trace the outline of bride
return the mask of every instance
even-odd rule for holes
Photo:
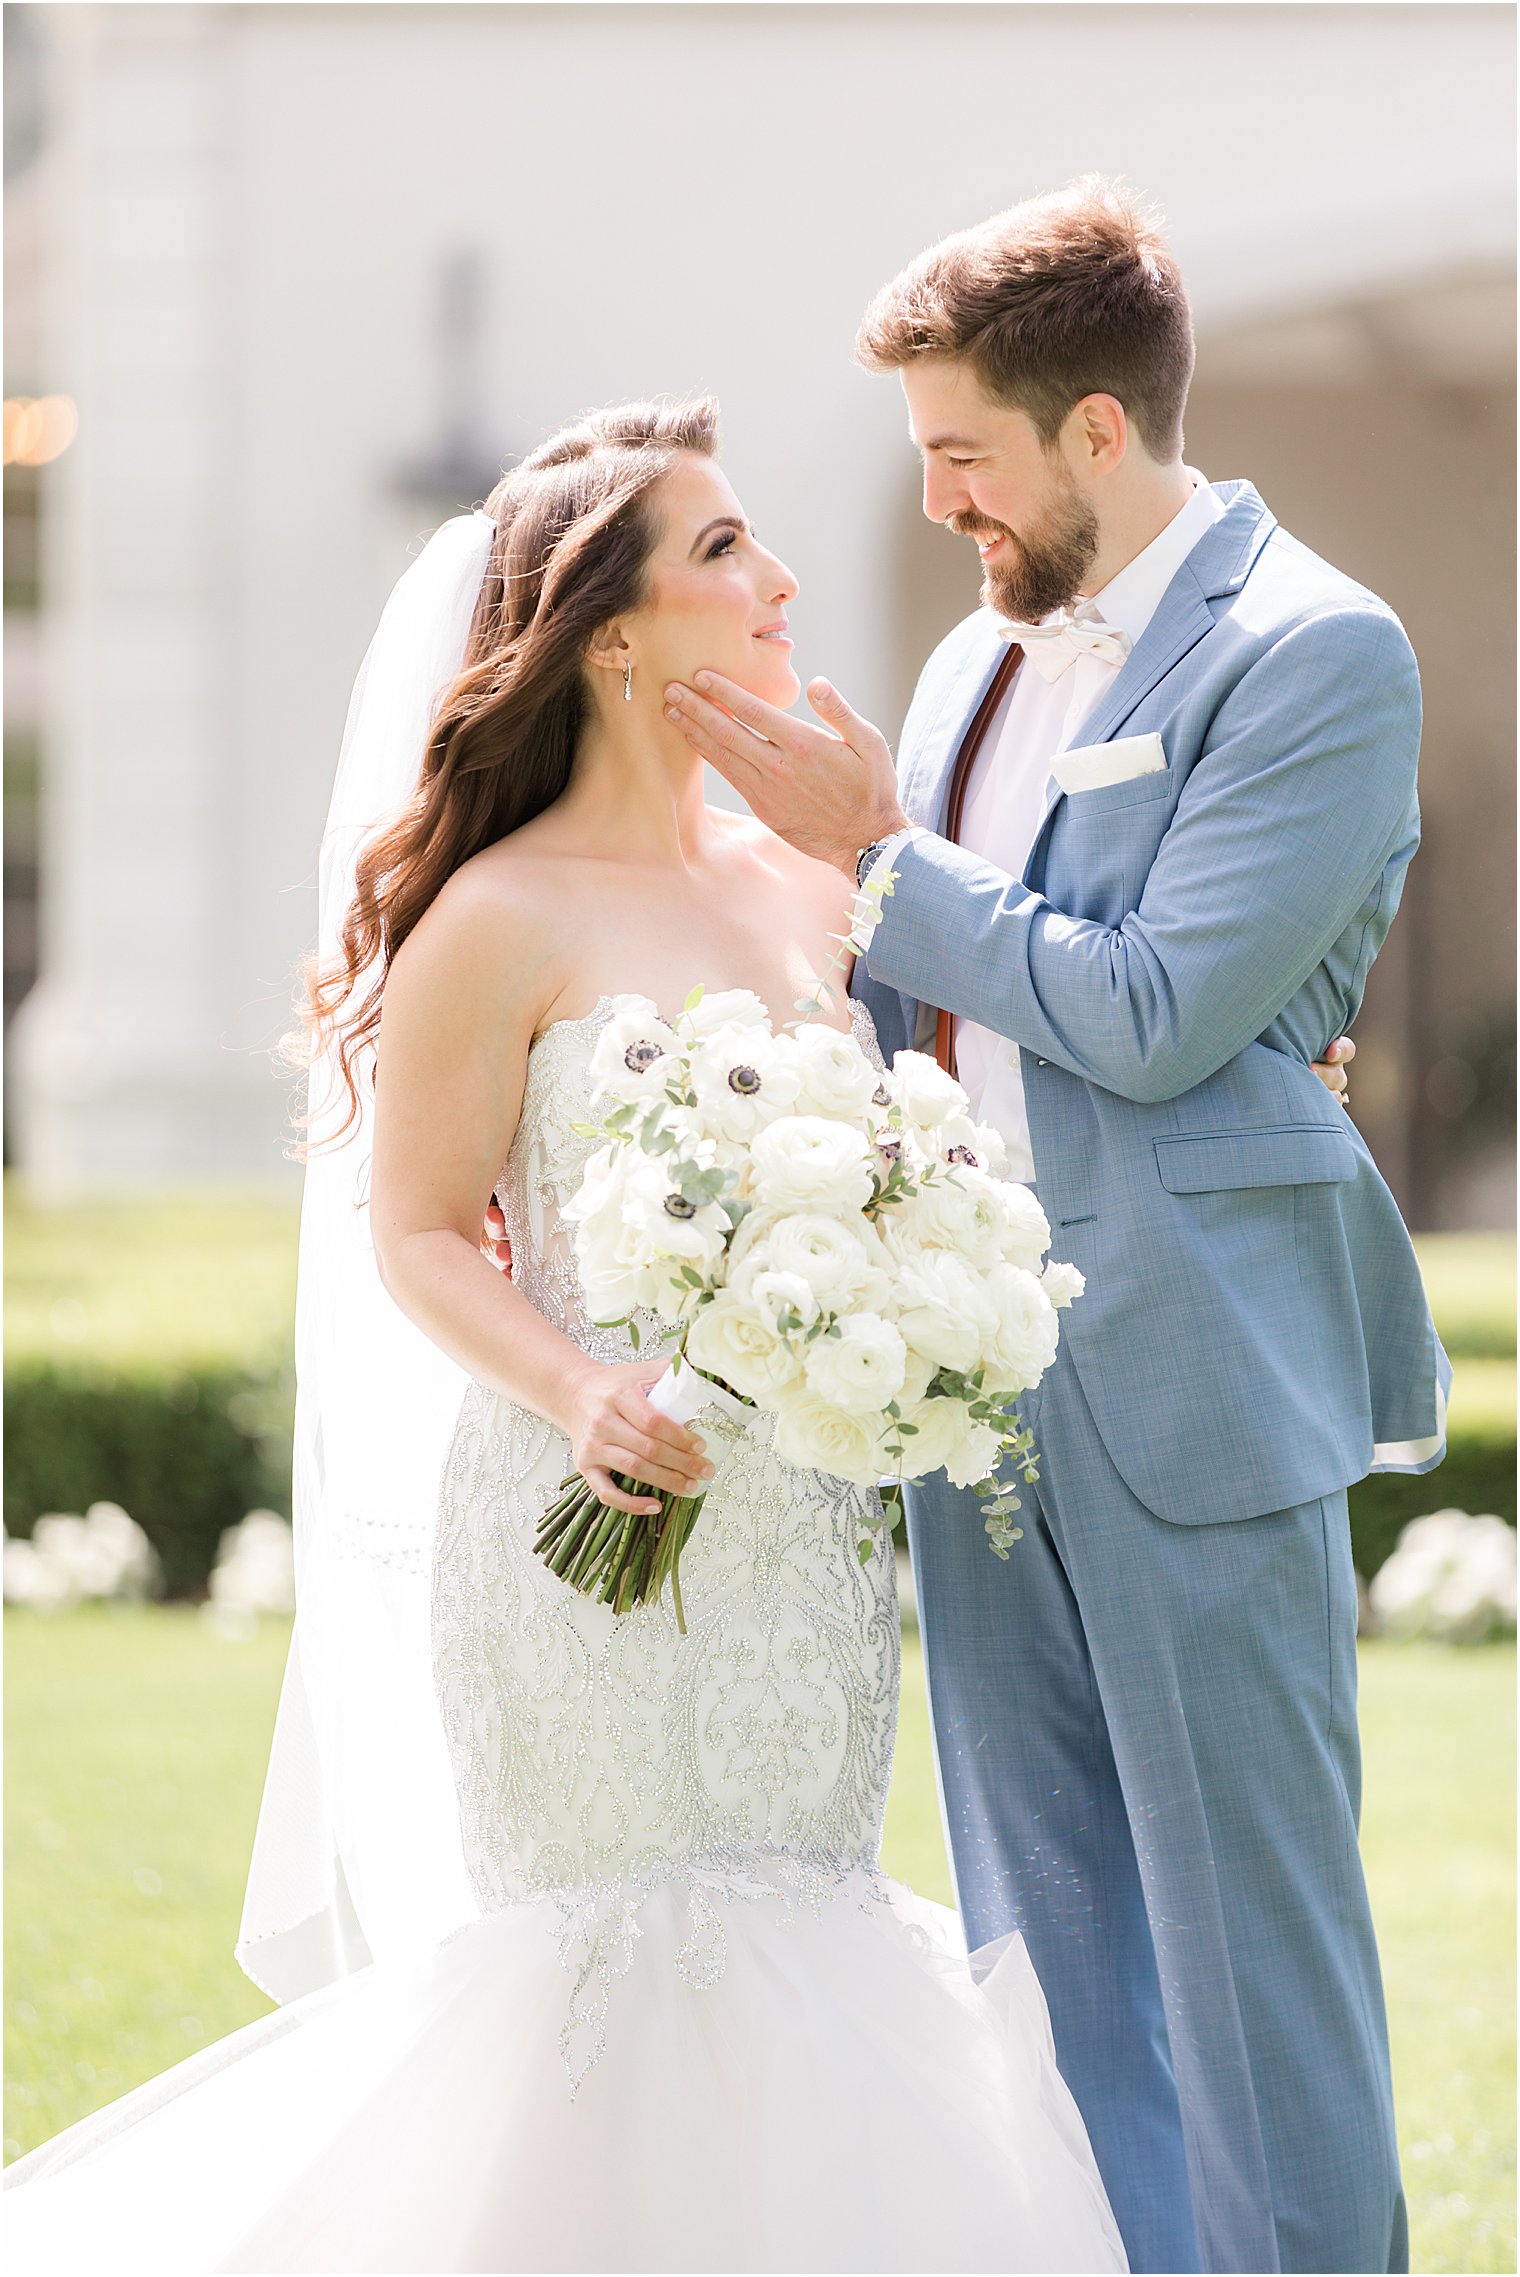
[[[715,409],[703,403],[603,412],[557,434],[502,481],[484,511],[442,529],[393,594],[355,693],[323,852],[321,952],[307,994],[311,1105],[298,1315],[298,1617],[250,1880],[240,1959],[282,2007],[55,2139],[10,2170],[9,2266],[28,2271],[1116,2271],[1125,2259],[1020,1938],[968,1958],[952,1915],[884,1879],[876,1863],[897,1713],[898,1631],[890,1547],[860,1562],[862,1490],[777,1456],[771,1417],[666,1419],[645,1396],[664,1364],[654,1315],[637,1342],[585,1318],[562,1215],[590,1147],[591,1051],[622,995],[678,1009],[694,982],[754,990],[780,1024],[827,970],[853,886],[749,820],[705,805],[700,761],[663,712],[664,685],[708,666],[783,707],[797,698],[785,617],[796,583],[753,533],[714,458]],[[610,1474],[708,1496],[682,1564],[686,1636],[665,1602],[621,1616],[565,1587],[531,1552],[534,1519],[575,1467],[621,1507],[642,1506]],[[494,1195],[512,1248],[510,1281],[483,1255],[478,1230]],[[876,1055],[868,1014],[850,1004],[856,1035]]]

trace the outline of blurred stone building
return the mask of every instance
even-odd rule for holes
[[[928,240],[1090,166],[1125,175],[1164,206],[1193,291],[1201,347],[1187,451],[1213,477],[1250,474],[1283,521],[1400,610],[1425,668],[1424,846],[1358,1028],[1356,1112],[1415,1224],[1502,1224],[1512,1216],[1513,23],[1487,5],[997,6],[114,5],[7,9],[7,198],[6,789],[11,1157],[37,1188],[64,1196],[130,1183],[280,1174],[282,1098],[267,1059],[312,922],[311,870],[349,685],[384,593],[427,528],[484,492],[500,464],[585,403],[711,387],[723,401],[729,467],[762,532],[800,575],[799,656],[892,730],[931,642],[976,596],[970,551],[922,522],[898,392],[852,365],[854,320],[874,287]]]

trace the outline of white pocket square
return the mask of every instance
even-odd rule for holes
[[[1066,794],[1114,786],[1134,778],[1166,769],[1167,761],[1161,737],[1155,733],[1065,751],[1053,760],[1051,774]]]

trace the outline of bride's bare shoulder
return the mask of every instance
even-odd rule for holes
[[[449,876],[417,921],[392,960],[387,990],[397,981],[436,1000],[460,991],[483,1017],[494,1009],[531,1022],[540,1004],[551,1001],[558,983],[554,965],[569,937],[561,898],[555,891],[552,860],[508,838],[474,855]]]

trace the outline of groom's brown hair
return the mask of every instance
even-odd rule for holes
[[[1118,182],[1088,174],[1059,191],[1029,200],[933,246],[879,292],[862,320],[856,343],[858,359],[871,370],[896,369],[922,358],[967,361],[992,397],[1029,415],[1045,444],[1052,443],[1073,406],[1087,394],[1106,393],[1120,400],[1151,457],[1166,463],[1181,455],[1183,411],[1194,360],[1192,318],[1178,266],[1156,223]]]

